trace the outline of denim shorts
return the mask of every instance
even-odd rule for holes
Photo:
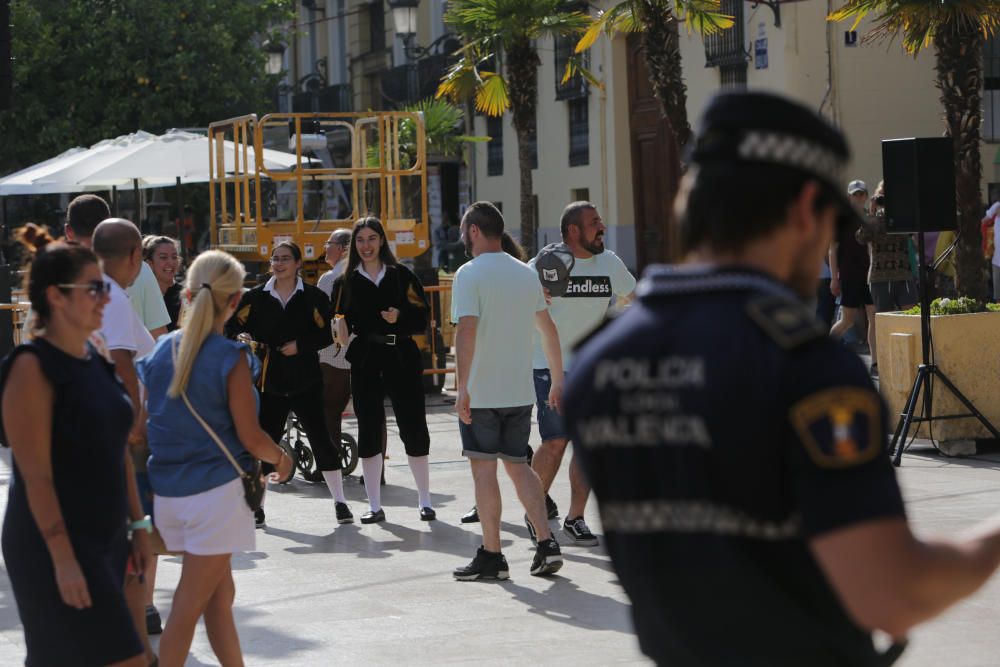
[[[555,410],[550,408],[547,403],[551,386],[551,372],[547,369],[534,369],[533,373],[536,398],[538,429],[542,442],[559,439],[565,439],[569,438],[562,416]]]
[[[472,424],[459,423],[460,433],[463,449],[463,455],[471,459],[501,459],[511,462],[527,462],[528,449],[531,427],[531,405],[521,407],[499,408],[475,408],[471,410]]]

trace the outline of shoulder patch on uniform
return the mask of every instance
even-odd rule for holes
[[[818,392],[807,397],[792,406],[789,416],[791,424],[813,462],[822,468],[847,468],[871,461],[883,448],[882,433],[881,404],[877,395],[871,390],[858,387],[837,387]]]
[[[246,324],[248,318],[251,310],[251,305],[247,304],[236,313],[236,318],[240,325]]]
[[[781,296],[766,296],[749,301],[746,306],[747,315],[771,338],[784,349],[791,349],[810,341],[822,338],[828,335],[827,329],[816,319],[815,315],[801,304]]]

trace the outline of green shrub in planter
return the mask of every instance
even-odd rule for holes
[[[931,316],[965,314],[983,312],[1000,312],[1000,304],[994,303],[984,303],[968,297],[960,297],[956,298],[937,298],[930,304]],[[909,315],[918,315],[922,312],[918,305],[904,312]]]

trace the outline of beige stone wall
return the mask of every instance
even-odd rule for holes
[[[635,267],[635,240],[632,203],[631,158],[629,150],[628,95],[624,38],[616,39],[614,43],[602,38],[591,53],[591,69],[605,84],[604,91],[592,86],[589,97],[589,165],[569,167],[568,103],[554,99],[556,75],[552,39],[539,42],[539,53],[542,63],[539,70],[538,141],[538,168],[533,171],[533,189],[538,198],[539,228],[539,245],[560,241],[559,220],[562,210],[572,199],[574,192],[586,188],[589,192],[590,200],[597,204],[609,228],[606,237],[606,245],[619,254],[629,267]],[[506,225],[516,236],[520,233],[520,193],[516,137],[509,112],[503,118],[504,170],[501,176],[487,176],[487,146],[479,143],[475,149],[476,195],[478,199],[502,203]],[[480,116],[475,119],[476,134],[486,135],[486,120]]]
[[[855,153],[847,178],[863,178],[873,188],[881,176],[881,139],[911,136],[940,136],[942,129],[940,105],[933,83],[934,56],[931,50],[915,59],[905,54],[898,43],[844,46],[844,34],[851,24],[826,22],[827,2],[789,3],[781,7],[781,28],[775,27],[771,10],[744,3],[746,48],[752,52],[754,40],[762,33],[768,40],[768,68],[759,70],[748,63],[748,87],[781,92],[823,112],[844,129]],[[558,240],[558,217],[573,191],[586,188],[609,224],[608,243],[632,266],[636,265],[632,171],[629,123],[627,61],[624,37],[610,41],[602,36],[592,51],[592,70],[606,84],[603,91],[593,88],[589,97],[590,165],[570,168],[568,164],[568,112],[566,102],[555,101],[553,40],[539,40],[539,168],[534,171],[534,191],[538,195],[540,242]],[[477,198],[501,202],[510,229],[519,230],[520,224],[516,139],[508,114],[504,120],[504,174],[496,177],[486,176],[486,144],[477,144],[471,161]],[[391,66],[391,57],[362,56],[369,52],[367,0],[347,0],[345,21],[355,109],[372,108],[375,99],[368,75],[378,67]],[[719,69],[705,67],[705,51],[701,37],[681,34],[690,119],[694,124],[708,99],[720,88]],[[435,17],[432,1],[421,2],[418,44],[428,45],[438,34],[431,23]],[[296,77],[308,72],[311,65],[305,61],[309,36],[305,30],[288,56]],[[983,144],[983,198],[987,182],[1000,179],[1000,171],[993,163],[998,145]],[[326,53],[331,22],[316,23],[318,54]],[[391,14],[385,16],[387,47],[391,52],[395,39]],[[480,116],[473,121],[476,134],[485,134],[486,122]],[[864,35],[870,25],[862,23],[858,35]],[[828,61],[827,39],[834,55]],[[610,0],[596,3],[606,8]]]
[[[752,60],[748,65],[748,88],[775,91],[792,97],[814,109],[820,110],[845,131],[854,154],[848,172],[848,179],[861,178],[873,189],[882,176],[881,140],[888,138],[939,136],[943,133],[942,112],[934,82],[934,54],[930,49],[915,58],[906,54],[898,42],[860,44],[861,40],[871,27],[870,21],[858,27],[859,43],[854,47],[845,46],[845,33],[851,26],[851,22],[833,23],[825,21],[828,6],[822,2],[784,4],[781,9],[782,27],[775,28],[773,14],[765,7],[751,9],[749,4],[744,4],[746,48],[751,52],[762,23],[768,40],[769,67],[759,71]],[[719,89],[719,75],[716,69],[704,68],[705,59],[703,42],[698,36],[685,36],[683,54],[689,99],[688,109],[693,123],[712,94]],[[986,198],[986,183],[998,177],[993,161],[997,146],[983,143],[983,197]],[[828,62],[827,48],[828,38],[833,58]]]

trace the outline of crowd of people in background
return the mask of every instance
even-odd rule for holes
[[[246,290],[244,267],[231,255],[211,249],[183,267],[181,243],[169,236],[143,236],[131,221],[112,217],[106,202],[96,195],[81,195],[68,206],[64,240],[55,241],[44,228],[28,224],[19,235],[31,254],[26,286],[31,303],[23,344],[3,362],[3,442],[13,449],[14,474],[3,539],[4,553],[27,640],[29,664],[183,665],[200,618],[221,664],[241,664],[241,650],[233,613],[232,554],[255,549],[255,528],[264,528],[266,484],[292,478],[295,452],[282,443],[290,423],[304,432],[316,467],[303,476],[326,485],[335,504],[330,519],[339,524],[355,521],[343,489],[342,416],[351,400],[358,428],[358,456],[369,506],[359,519],[365,524],[387,521],[380,499],[387,444],[386,398],[390,402],[417,492],[415,505],[420,520],[434,522],[422,358],[416,340],[430,325],[431,306],[416,273],[395,258],[380,220],[371,216],[331,234],[324,246],[329,269],[313,287],[302,279],[302,251],[291,241],[273,246],[267,280]],[[445,232],[447,259],[442,268],[457,268],[453,318],[459,329],[459,410],[463,447],[475,479],[475,508],[462,522],[482,522],[483,546],[471,564],[454,572],[455,579],[507,578],[506,562],[500,552],[496,461],[503,460],[526,504],[525,522],[536,548],[531,574],[550,575],[563,566],[558,542],[547,524],[559,511],[547,493],[569,441],[559,418],[562,368],[569,363],[569,346],[603,318],[614,301],[626,304],[636,280],[603,244],[605,228],[594,204],[579,201],[567,208],[561,224],[564,241],[530,262],[493,205],[478,203]],[[575,463],[571,467],[572,498],[563,531],[575,545],[597,545],[582,516],[589,488]],[[182,571],[165,624],[153,602],[157,555],[182,555]],[[530,441],[532,407],[538,406],[542,444],[533,462]],[[65,629],[65,642],[47,642],[45,628],[55,617]],[[552,280],[546,269],[557,255],[564,269]],[[157,657],[148,637],[162,632]],[[525,324],[512,335],[513,319]]]

